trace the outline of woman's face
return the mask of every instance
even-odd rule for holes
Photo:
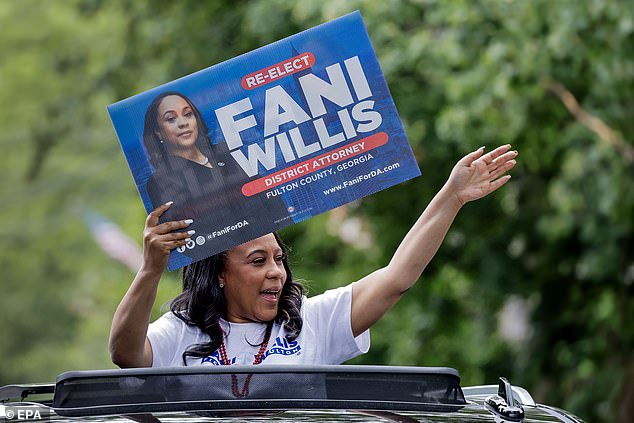
[[[225,268],[219,278],[220,282],[224,284],[224,291],[226,302],[227,320],[236,323],[259,322],[267,322],[273,320],[277,314],[279,300],[287,275],[282,261],[283,253],[273,234],[269,234],[228,250]]]
[[[159,105],[157,112],[157,117],[160,139],[167,143],[170,149],[175,150],[188,150],[194,147],[198,136],[198,126],[194,112],[188,102],[182,97],[175,95],[169,95],[164,98]]]

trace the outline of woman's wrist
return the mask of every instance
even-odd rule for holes
[[[444,204],[452,210],[454,210],[456,213],[467,203],[461,199],[458,195],[457,191],[452,187],[450,182],[448,180],[438,193],[437,195],[443,204]]]
[[[137,273],[138,277],[147,278],[160,278],[165,270],[165,266],[150,263],[144,260],[142,264]]]

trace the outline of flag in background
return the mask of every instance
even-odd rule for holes
[[[127,266],[132,272],[136,273],[142,264],[143,254],[142,250],[135,241],[122,231],[118,225],[110,221],[96,212],[89,210],[85,210],[82,212],[84,220],[91,232],[96,242],[103,251],[109,256]]]

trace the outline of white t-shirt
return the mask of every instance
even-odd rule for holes
[[[303,325],[299,335],[292,343],[286,340],[286,332],[283,325],[274,324],[266,351],[261,364],[300,364],[305,365],[340,364],[369,350],[370,342],[369,329],[355,338],[352,333],[351,322],[352,284],[348,286],[327,291],[320,295],[304,299],[301,310]],[[152,346],[153,354],[152,367],[166,367],[183,366],[182,354],[192,345],[209,342],[209,336],[196,327],[188,326],[170,311],[149,325],[147,336]],[[229,338],[225,339],[227,356],[231,364],[252,365],[266,331],[266,323],[231,323],[221,319],[219,323]],[[221,365],[219,350],[209,356],[201,359],[188,357],[187,365]]]

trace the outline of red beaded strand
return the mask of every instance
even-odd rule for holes
[[[237,398],[246,398],[249,394],[249,385],[253,374],[248,375],[243,386],[242,390],[238,390],[238,380],[236,375],[232,373],[232,393]],[[272,329],[272,322],[268,322],[264,339],[254,359],[253,365],[257,365],[261,363],[267,348]],[[231,365],[227,355],[224,340],[224,332],[220,326],[222,337],[221,344],[219,349],[222,365]]]

